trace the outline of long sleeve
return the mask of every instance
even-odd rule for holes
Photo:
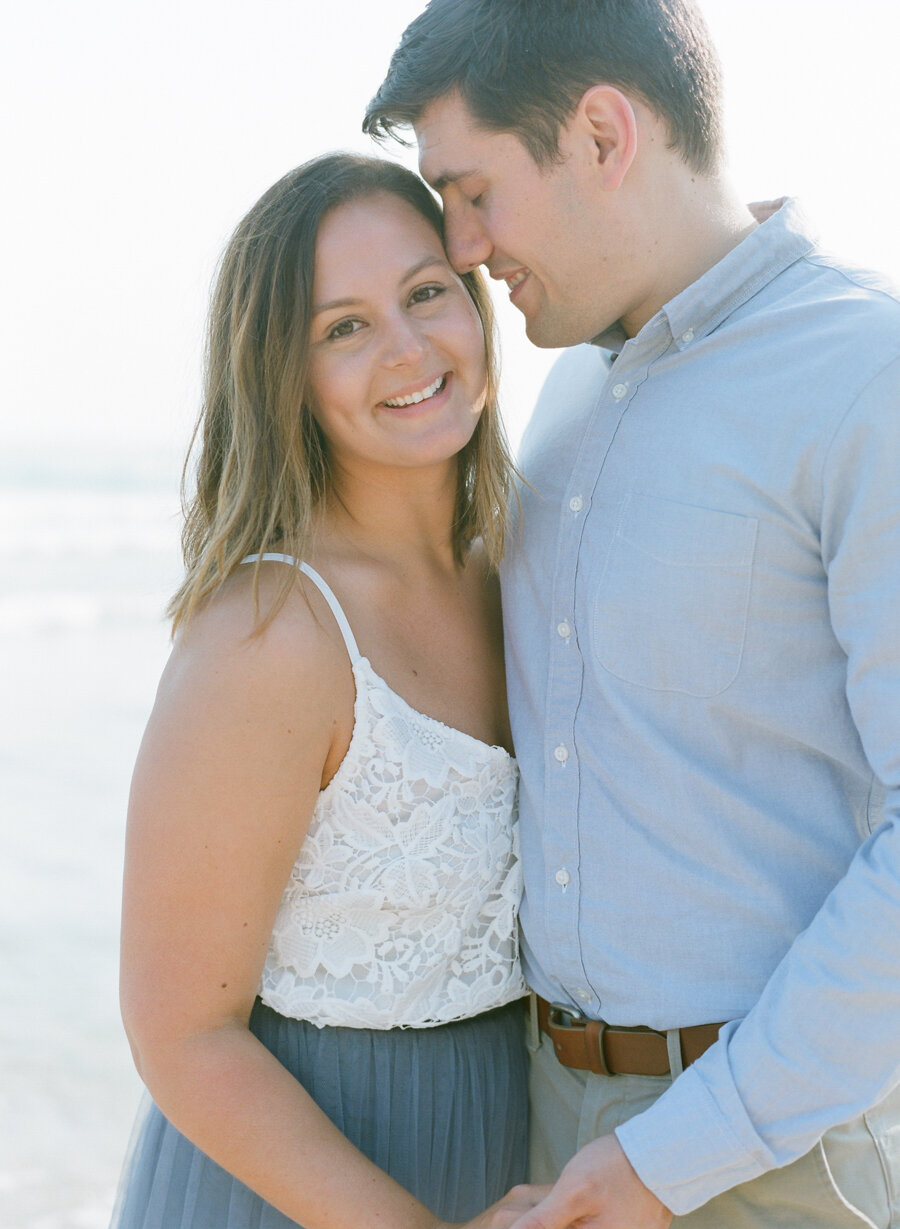
[[[821,477],[821,551],[832,630],[846,656],[846,696],[861,746],[872,771],[870,823],[873,830],[806,929],[794,940],[747,1017],[724,1028],[718,1043],[680,1077],[652,1108],[618,1129],[618,1138],[642,1180],[677,1214],[689,1212],[722,1191],[805,1154],[828,1128],[872,1107],[900,1081],[900,476],[900,360],[895,359],[871,380],[843,418],[828,449]]]

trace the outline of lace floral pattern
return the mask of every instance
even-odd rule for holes
[[[275,1011],[322,1025],[380,1028],[422,1027],[468,1017],[511,1001],[526,992],[519,968],[516,921],[521,885],[515,814],[517,771],[509,754],[413,710],[374,671],[366,658],[358,658],[353,667],[356,685],[355,723],[349,749],[335,776],[319,796],[308,833],[282,898],[261,980],[260,996]]]

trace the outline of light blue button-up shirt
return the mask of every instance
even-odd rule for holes
[[[648,1110],[618,1130],[619,1139],[639,1175],[677,1215],[808,1150],[827,1128],[876,1104],[900,1079],[900,304],[876,276],[846,269],[817,250],[795,205],[789,203],[628,340],[611,334],[565,353],[551,373],[522,445],[522,514],[504,572],[507,663],[514,737],[522,775],[520,797],[525,893],[521,916],[527,977],[538,993],[614,1023],[663,1029],[730,1020],[719,1041]]]

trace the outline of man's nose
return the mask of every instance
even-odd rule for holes
[[[445,216],[445,246],[451,264],[456,272],[460,274],[468,272],[487,262],[492,250],[492,244],[474,209],[468,208],[463,211],[459,210],[448,210]]]

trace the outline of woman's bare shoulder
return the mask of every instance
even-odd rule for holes
[[[348,681],[349,664],[342,638],[324,600],[311,583],[297,579],[271,620],[265,617],[280,593],[284,564],[262,564],[256,586],[251,566],[236,570],[176,636],[166,676],[176,685],[203,686],[220,693],[234,690],[261,691],[271,699],[283,693],[287,697],[309,696],[311,688],[321,695],[340,696]]]

